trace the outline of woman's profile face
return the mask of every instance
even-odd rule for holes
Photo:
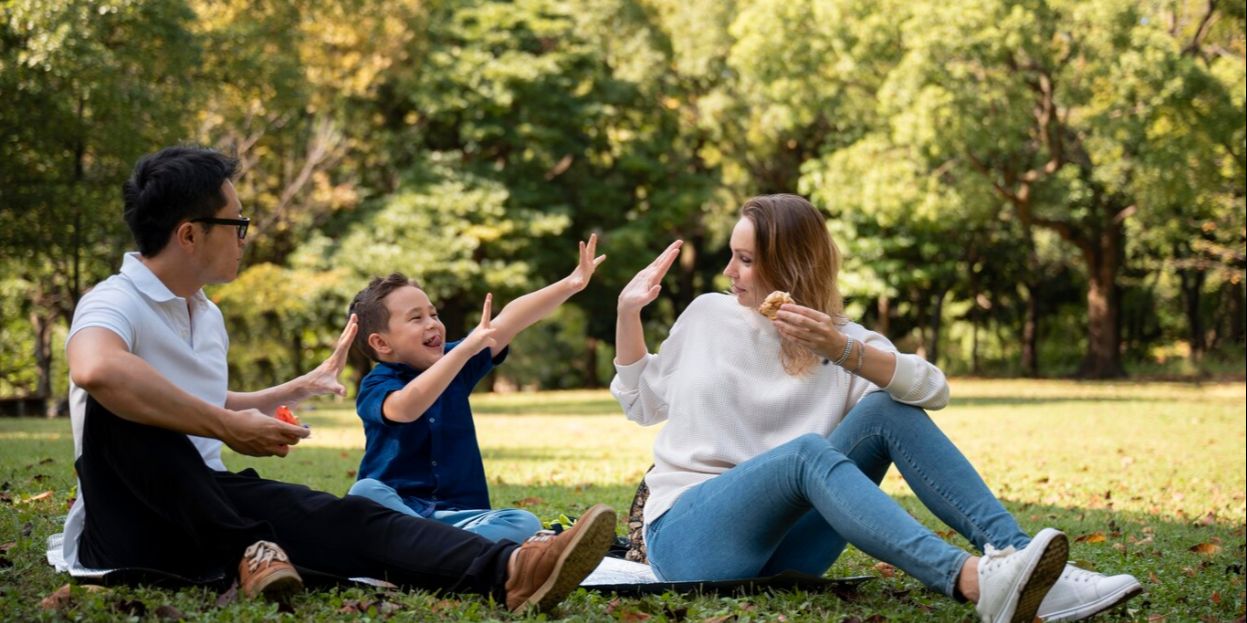
[[[731,280],[731,293],[736,296],[740,304],[751,307],[757,307],[770,292],[769,288],[757,277],[753,266],[756,260],[755,227],[750,219],[742,217],[734,227],[730,239],[731,259],[722,273]]]

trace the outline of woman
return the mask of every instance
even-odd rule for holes
[[[764,576],[790,569],[822,575],[850,542],[870,555],[901,568],[935,590],[973,601],[984,621],[1031,621],[1037,612],[1048,620],[1079,620],[1113,606],[1142,590],[1133,576],[1107,577],[1066,565],[1067,541],[1061,532],[1048,528],[1029,538],[987,488],[975,470],[921,409],[942,409],[949,397],[944,373],[918,356],[898,353],[888,339],[844,318],[837,283],[839,256],[820,215],[803,197],[773,194],[747,200],[730,238],[732,257],[723,273],[731,280],[731,293],[699,296],[680,316],[658,354],[647,353],[639,312],[659,295],[661,280],[679,253],[680,241],[673,243],[622,290],[618,303],[616,369],[611,391],[631,419],[645,426],[667,420],[654,445],[654,468],[646,477],[645,535],[649,560],[656,574],[670,581]],[[982,558],[954,547],[917,522],[877,486],[894,462],[922,503],[986,554]],[[772,320],[757,312],[758,305],[775,289],[789,292],[797,304],[784,304]]]

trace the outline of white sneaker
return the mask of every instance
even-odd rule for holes
[[[1114,607],[1143,591],[1142,587],[1136,578],[1128,574],[1110,576],[1081,569],[1071,564],[1066,564],[1064,571],[1040,604],[1037,615],[1047,623],[1057,623],[1082,620]]]
[[[977,610],[984,623],[1031,623],[1041,602],[1051,586],[1057,581],[1068,557],[1068,542],[1066,536],[1058,530],[1046,528],[1038,533],[1027,547],[1019,552],[1011,546],[1001,551],[988,544],[978,566],[979,596]]]

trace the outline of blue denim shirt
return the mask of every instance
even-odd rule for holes
[[[407,505],[422,516],[429,516],[436,510],[489,509],[490,505],[481,454],[476,436],[469,400],[472,389],[493,367],[505,361],[509,348],[492,357],[489,349],[485,349],[467,361],[446,389],[420,418],[408,423],[394,422],[383,417],[382,406],[389,393],[402,389],[423,371],[401,363],[378,363],[363,380],[357,397],[357,413],[364,423],[366,446],[357,478],[374,478],[395,489]],[[460,341],[446,343],[446,353],[458,346]]]

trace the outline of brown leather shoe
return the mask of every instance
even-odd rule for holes
[[[581,581],[598,566],[614,538],[616,517],[615,512],[605,504],[597,504],[586,511],[571,528],[557,535],[539,534],[525,541],[516,553],[514,571],[506,582],[506,603],[509,610],[519,612],[535,607],[539,612],[547,612],[578,586]]]
[[[256,542],[247,548],[239,565],[239,584],[243,594],[250,599],[262,594],[267,599],[281,603],[286,602],[295,593],[302,589],[302,580],[285,553],[277,544],[262,540]]]

